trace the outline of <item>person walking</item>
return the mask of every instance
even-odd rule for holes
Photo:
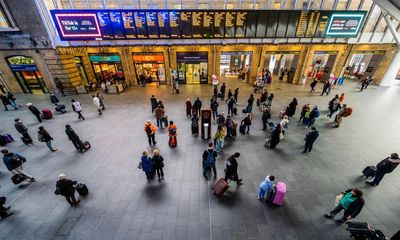
[[[267,99],[267,104],[270,108],[272,106],[272,102],[274,97],[274,94],[272,93],[270,93],[269,97]]]
[[[340,101],[339,102],[338,98],[336,98],[332,99],[329,103],[328,109],[329,111],[329,115],[328,113],[327,117],[331,118],[335,112],[336,112],[341,108]],[[338,96],[337,94],[336,96]]]
[[[104,98],[102,94],[100,92],[96,92],[96,96],[99,100],[100,105],[102,110],[105,110]]]
[[[153,176],[154,178],[153,172],[154,168],[153,167],[152,159],[150,158],[148,153],[147,150],[144,150],[142,154],[140,165],[141,164],[142,171],[143,170],[145,173],[146,177],[148,181],[152,180]]]
[[[228,115],[234,116],[233,115],[233,110],[235,102],[234,98],[232,95],[228,100]]]
[[[16,130],[22,135],[22,139],[24,143],[28,145],[29,144],[33,145],[33,141],[30,135],[29,134],[27,127],[23,124],[22,120],[18,119],[20,118],[15,118],[17,119],[14,119],[15,124],[14,125]]]
[[[45,142],[47,146],[50,150],[50,151],[55,152],[59,150],[52,147],[52,140],[54,140],[49,133],[45,130],[43,126],[41,126],[39,127],[38,136],[38,140],[41,142]]]
[[[310,86],[311,88],[310,93],[311,93],[315,91],[315,87],[318,82],[314,77],[312,84],[311,82]]]
[[[80,102],[76,101],[73,99],[71,100],[72,104],[72,108],[74,112],[75,111],[78,115],[78,119],[80,119],[85,120],[85,119],[81,113],[82,112],[82,108]]]
[[[3,155],[3,161],[8,170],[14,175],[19,174],[24,175],[28,180],[29,178],[29,182],[35,182],[35,179],[30,175],[23,170],[23,165],[26,161],[26,158],[18,154],[10,152],[6,149],[5,148],[0,151]]]
[[[202,105],[202,101],[198,98],[200,97],[197,97],[193,104],[193,106],[192,106],[194,110],[192,110],[196,112],[198,116],[200,116]]]
[[[153,166],[157,174],[159,182],[162,179],[164,179],[164,174],[163,170],[164,164],[164,160],[162,156],[160,155],[158,150],[154,148],[152,160],[153,162]]]
[[[216,168],[215,164],[217,156],[217,152],[213,150],[213,143],[209,143],[208,148],[208,150],[205,150],[202,156],[203,175],[207,180],[208,178],[206,174],[207,172],[208,171],[212,169],[212,170],[214,174],[214,179],[216,178],[217,174]]]
[[[219,84],[213,86],[213,95],[216,99],[218,96],[218,85]]]
[[[80,138],[68,123],[65,127],[65,132],[68,137],[68,138],[74,145],[78,150],[80,148],[82,144]]]
[[[365,202],[362,196],[363,195],[362,191],[356,188],[352,188],[354,189],[349,189],[341,193],[336,199],[340,199],[336,207],[328,213],[323,215],[325,216],[325,217],[330,219],[332,218],[341,211],[344,210],[344,212],[343,217],[337,220],[336,219],[336,223],[340,224],[352,219],[354,219],[361,211],[365,203]]]
[[[193,136],[197,137],[199,133],[199,118],[195,112],[192,116],[191,123],[192,121],[191,125],[191,129],[192,135],[195,135]]]
[[[234,123],[231,115],[228,114],[225,122],[226,130],[226,134],[227,138],[232,139],[230,140],[235,140],[234,127]]]
[[[226,101],[227,101],[232,98],[230,97],[233,97],[233,94],[231,89],[229,89],[228,92]]]
[[[305,140],[305,145],[304,149],[303,154],[310,153],[313,147],[313,145],[316,140],[319,136],[319,132],[317,131],[315,127],[312,127],[310,132],[307,133],[304,140]]]
[[[290,118],[294,116],[295,114],[296,108],[298,104],[297,100],[298,99],[294,98],[293,99],[289,104],[286,109],[285,114],[286,115]]]
[[[305,115],[309,110],[310,112],[310,104],[308,103],[304,105],[303,105],[300,115],[299,121],[298,121],[299,123],[304,119]]]
[[[246,117],[241,121],[241,125],[244,125],[245,127],[245,131],[248,135],[249,134],[251,123],[252,125],[252,118],[250,113],[247,113]]]
[[[31,103],[29,103],[25,104],[29,107],[28,108],[35,116],[39,122],[42,122],[41,112]]]
[[[276,148],[276,147],[279,143],[282,137],[283,137],[281,125],[279,124],[277,124],[277,125],[273,131],[270,137],[269,142],[269,148],[272,149]]]
[[[246,113],[251,113],[252,111],[254,101],[254,97],[253,94],[250,94],[248,101],[248,103],[246,109]]]
[[[267,125],[269,121],[270,118],[271,120],[271,116],[270,109],[266,104],[263,104],[260,109],[262,113],[262,119],[263,129],[261,130],[265,131],[267,129]]]
[[[333,127],[338,128],[339,128],[343,119],[344,118],[350,116],[352,113],[352,108],[346,106],[348,105],[344,104],[343,105],[343,106],[339,112],[336,116],[334,122],[335,122],[333,126]]]
[[[55,79],[55,83],[57,88],[60,92],[62,95],[63,96],[65,96],[64,89],[64,87],[61,81],[56,77]]]
[[[75,189],[74,185],[78,184],[77,183],[77,181],[73,181],[69,179],[67,179],[65,174],[63,173],[58,176],[58,180],[56,183],[56,192],[54,192],[58,195],[61,195],[65,197],[66,201],[70,204],[71,207],[74,207],[78,205],[80,201],[81,200],[76,200],[75,195]]]
[[[154,145],[156,145],[157,141],[156,143],[155,138],[156,129],[154,125],[152,124],[150,120],[147,120],[147,122],[144,127],[144,130],[147,135],[149,144],[151,147],[152,143]]]
[[[211,100],[210,109],[211,107],[213,118],[214,121],[218,115],[218,109],[219,105],[217,100],[214,96]]]
[[[259,189],[258,196],[258,200],[262,200],[265,199],[266,195],[268,191],[272,191],[273,189],[273,181],[275,180],[275,176],[271,175],[269,176],[267,176],[264,181],[260,184]]]
[[[311,111],[309,115],[308,120],[307,128],[308,128],[314,124],[315,123],[315,119],[319,117],[320,115],[320,113],[317,106],[314,106],[314,107]]]
[[[286,130],[288,129],[289,123],[289,117],[286,115],[285,114],[282,120],[281,119],[280,125],[282,129],[282,134],[284,135]]]
[[[220,91],[221,97],[220,95],[221,100],[224,100],[225,98],[226,87],[225,83],[223,83],[220,89]]]
[[[328,80],[326,80],[323,87],[323,90],[320,96],[324,96],[323,95],[325,92],[328,96],[329,95],[330,89],[330,84]]]
[[[364,90],[362,89],[367,89],[368,85],[373,81],[373,77],[369,76],[367,77],[362,81],[361,88],[359,92],[361,92]]]
[[[158,106],[155,110],[155,115],[157,126],[158,127],[163,128],[163,121],[165,113],[165,111],[160,107],[162,106]],[[167,127],[166,125],[165,127]]]
[[[154,95],[152,95],[150,99],[152,111],[153,114],[154,110],[158,107],[158,102]]]
[[[236,88],[234,91],[234,96],[233,94],[234,98],[236,104],[238,101],[239,88]]]
[[[237,152],[233,154],[235,155],[230,156],[227,160],[226,165],[225,181],[228,181],[228,179],[232,180],[237,182],[238,185],[242,184],[242,179],[238,177],[238,171],[237,173],[238,167],[238,161],[240,157],[240,153],[238,152]]]
[[[95,95],[92,95],[93,100],[93,104],[94,104],[96,108],[99,113],[98,115],[102,115],[101,106],[100,107],[100,102],[99,98]]]
[[[177,143],[177,127],[174,123],[173,121],[169,121],[169,125],[167,131],[168,129],[169,142],[169,146],[174,147],[176,147]]]
[[[394,171],[394,170],[400,163],[399,155],[396,153],[392,153],[391,156],[386,158],[377,164],[374,178],[372,182],[368,182],[368,180],[366,183],[371,186],[378,186],[382,179],[383,179],[384,175],[390,173]]]
[[[7,94],[7,98],[10,102],[10,104],[16,111],[18,108],[18,104],[16,103],[16,99],[13,93],[9,92]]]
[[[189,97],[188,99],[187,97],[186,103],[185,101],[186,107],[186,116],[190,118],[192,115],[192,104]]]
[[[220,126],[218,126],[217,130],[213,138],[215,143],[215,149],[217,153],[218,153],[222,152],[222,149],[224,145],[224,139],[226,135],[225,132],[224,127]]]

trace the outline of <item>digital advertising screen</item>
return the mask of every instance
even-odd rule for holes
[[[158,29],[158,19],[157,12],[153,11],[150,11],[146,12],[146,19],[148,35],[149,38],[159,38]]]
[[[326,29],[325,36],[338,37],[356,37],[359,32],[364,21],[365,17],[365,13],[347,12],[343,12],[339,13],[332,13],[328,22]]]
[[[114,37],[116,39],[125,39],[125,35],[123,23],[121,15],[121,12],[117,11],[113,11],[109,13],[110,15],[110,20]]]
[[[98,19],[100,27],[100,30],[102,34],[102,38],[106,40],[110,39],[114,39],[114,36],[109,13],[108,11],[98,11],[97,14]]]
[[[122,19],[123,23],[123,27],[125,32],[125,35],[127,39],[135,39],[136,37],[136,29],[134,21],[134,15],[133,11],[122,11],[121,14]]]
[[[102,32],[101,34],[99,23],[96,16],[96,13],[87,13],[83,12],[77,13],[66,13],[60,12],[62,13],[54,13],[53,18],[56,24],[60,37],[67,40],[82,39],[94,40],[102,37]]]

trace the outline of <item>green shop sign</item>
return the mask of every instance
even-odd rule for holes
[[[119,55],[90,55],[89,57],[91,62],[120,62],[121,60]]]

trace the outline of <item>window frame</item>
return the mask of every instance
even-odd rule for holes
[[[0,0],[0,12],[1,10],[3,14],[6,19],[6,20],[9,25],[9,27],[0,27],[0,32],[13,32],[20,31],[20,30],[17,26],[5,2],[3,1],[5,0]]]

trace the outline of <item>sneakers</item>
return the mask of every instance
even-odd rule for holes
[[[50,151],[55,152],[59,150],[57,149],[54,149]]]

